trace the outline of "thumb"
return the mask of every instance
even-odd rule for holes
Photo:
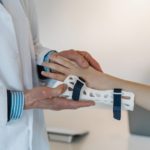
[[[50,97],[57,97],[64,93],[66,91],[67,87],[67,85],[66,84],[62,84],[56,87],[57,88],[52,88],[49,94],[50,94]]]
[[[102,68],[101,67],[97,61],[87,52],[83,51],[78,51],[78,53],[84,57],[89,63],[89,65],[90,65],[98,71],[103,72]]]

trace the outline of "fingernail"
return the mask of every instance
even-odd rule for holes
[[[91,106],[94,106],[95,104],[95,102],[91,102]]]
[[[40,73],[43,75],[46,73],[43,71]]]

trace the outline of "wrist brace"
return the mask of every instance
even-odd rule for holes
[[[121,93],[118,93],[114,91],[116,90],[98,90],[87,87],[85,81],[80,78],[76,76],[72,75],[69,75],[64,81],[64,82],[57,81],[54,85],[53,87],[57,87],[59,85],[64,83],[65,84],[69,87],[67,89],[61,96],[66,98],[68,99],[72,99],[76,101],[81,100],[91,100],[95,102],[97,104],[104,104],[108,105],[113,106],[114,102],[114,96],[118,94],[119,95],[121,94],[121,109],[132,111],[134,110],[134,93],[125,91],[122,90]]]

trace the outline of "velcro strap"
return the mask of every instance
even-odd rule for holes
[[[113,117],[118,120],[121,120],[121,103],[122,89],[114,89],[113,100],[114,100],[113,103]]]
[[[80,93],[82,88],[84,84],[78,80],[77,81],[74,87],[72,97],[73,100],[78,101],[80,98]]]

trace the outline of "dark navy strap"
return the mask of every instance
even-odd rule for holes
[[[74,87],[72,97],[73,100],[78,101],[80,98],[80,93],[82,88],[84,84],[78,80],[77,81]]]
[[[7,105],[8,115],[7,113],[8,117],[7,115],[8,121],[10,121],[10,117],[11,107],[11,99],[12,99],[10,90],[7,90]]]
[[[113,103],[113,117],[118,120],[121,120],[121,99],[122,89],[114,89],[113,100],[114,100]]]

